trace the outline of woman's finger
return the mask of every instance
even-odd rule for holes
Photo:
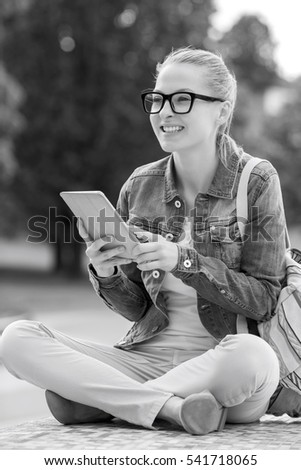
[[[136,257],[135,256],[135,261],[138,265],[158,259],[158,254],[155,252],[145,252],[147,253],[143,253]]]
[[[158,260],[152,260],[152,261],[139,264],[137,264],[137,268],[141,270],[142,271],[148,271],[158,269],[160,269],[160,261]]]
[[[125,264],[129,264],[133,262],[133,259],[121,258],[114,256],[116,257],[111,258],[107,260],[102,263],[101,264],[102,267],[108,267],[121,266]]]
[[[81,218],[79,217],[77,218],[77,222],[76,224],[79,232],[81,236],[88,236],[87,230],[86,229]]]
[[[93,242],[90,242],[86,251],[86,253],[89,257],[93,256],[93,253],[95,253],[99,252],[102,248],[102,247],[111,242],[112,242],[112,237],[110,236],[106,236],[102,238],[100,238],[98,239]]]
[[[89,235],[85,227],[81,218],[78,218],[77,221],[77,228],[80,236],[81,236],[88,246],[91,245],[92,241],[93,241]]]
[[[156,242],[150,242],[148,243],[142,243],[137,245],[132,251],[133,257],[135,257],[135,258],[142,254],[147,253],[155,252],[158,251],[158,243]]]
[[[105,261],[121,254],[125,251],[125,248],[122,246],[117,247],[106,250],[101,251],[92,249],[92,246],[86,250],[87,257],[88,255],[90,259],[94,261],[94,260],[99,264],[104,262]],[[95,241],[93,245],[97,245]]]

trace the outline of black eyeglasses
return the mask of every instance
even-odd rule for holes
[[[209,102],[216,102],[214,101],[225,102],[222,99],[200,94],[189,92],[177,92],[170,94],[164,94],[159,92],[147,91],[143,91],[141,95],[144,111],[149,114],[156,114],[160,112],[164,106],[167,99],[174,113],[179,114],[186,114],[190,112],[194,103],[195,99],[198,99]]]

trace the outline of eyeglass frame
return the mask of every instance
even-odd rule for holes
[[[157,114],[161,112],[167,100],[168,101],[172,110],[176,114],[188,114],[191,110],[193,106],[195,99],[200,99],[204,101],[211,102],[219,101],[220,102],[226,102],[223,99],[210,96],[191,92],[187,91],[182,91],[176,92],[169,94],[164,94],[160,92],[156,92],[152,90],[145,90],[141,92],[141,97],[144,111],[148,114]],[[182,112],[177,112],[174,108],[172,101],[173,96],[179,94],[185,94],[189,95],[191,99],[190,106],[188,111]],[[161,107],[158,111],[152,112],[147,111],[145,103],[145,97],[149,94],[154,94],[162,96],[162,103]]]

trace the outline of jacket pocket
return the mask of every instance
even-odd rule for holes
[[[231,219],[227,221],[220,221],[212,223],[209,227],[210,237],[211,242],[214,246],[215,256],[222,260],[230,269],[234,269],[238,270],[240,268],[243,244],[241,240],[239,228],[236,219]]]

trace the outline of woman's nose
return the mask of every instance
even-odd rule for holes
[[[167,100],[166,100],[160,112],[160,116],[166,116],[164,117],[175,114],[174,113],[174,112],[169,101]]]

